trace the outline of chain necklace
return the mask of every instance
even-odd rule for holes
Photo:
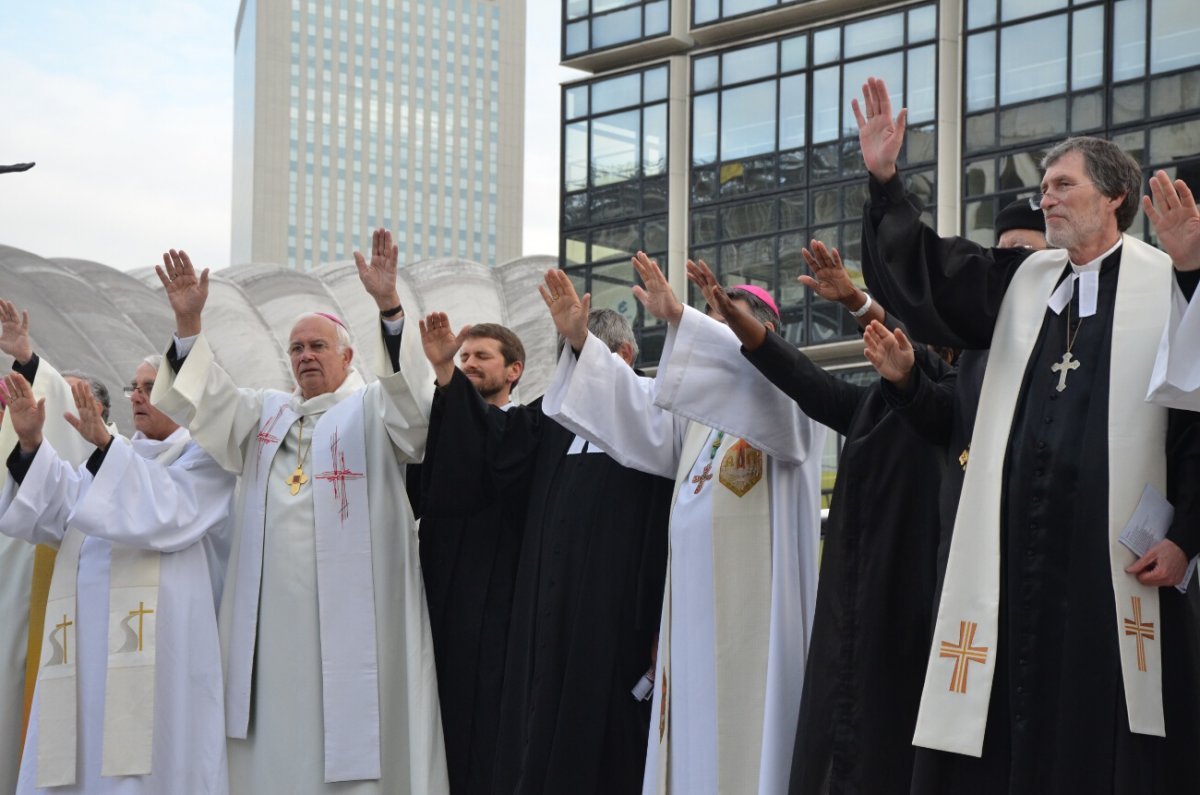
[[[298,494],[302,485],[308,482],[308,478],[302,469],[312,445],[312,439],[311,435],[307,449],[303,443],[303,433],[304,417],[301,417],[299,422],[297,464],[295,471],[284,481],[289,487],[293,496]]]
[[[1073,334],[1071,327],[1071,305],[1068,301],[1067,308],[1066,325],[1067,346],[1060,362],[1053,364],[1051,369],[1059,375],[1056,392],[1064,392],[1067,386],[1067,377],[1070,372],[1079,368],[1081,363],[1073,357],[1072,350],[1083,321],[1082,316],[1078,319]]]

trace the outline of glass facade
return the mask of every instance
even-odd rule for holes
[[[751,283],[771,291],[781,309],[784,335],[798,346],[857,338],[857,325],[840,307],[813,295],[795,280],[805,269],[800,251],[813,237],[838,248],[852,276],[861,282],[861,219],[867,188],[850,99],[859,95],[867,75],[886,75],[895,105],[909,108],[909,128],[902,160],[909,183],[931,211],[933,205],[936,151],[936,6],[927,3],[902,10],[815,29],[754,44],[695,56],[692,60],[692,118],[690,164],[690,256],[705,260],[724,284]],[[691,289],[690,301],[701,306],[703,297]]]
[[[787,5],[794,5],[799,0],[691,0],[692,23],[693,27],[699,27]]]
[[[588,53],[668,34],[670,26],[670,0],[563,0],[563,23],[562,56],[564,60]]]
[[[1142,163],[1148,177],[1153,169],[1164,168],[1195,185],[1200,177],[1200,9],[1194,0],[1075,0],[967,0],[964,24],[963,135],[963,234],[990,246],[995,213],[1012,199],[1033,193],[1041,180],[1040,161],[1046,150],[1068,135],[1093,135],[1113,139]],[[1146,237],[1149,229],[1140,217],[1131,231]]]
[[[639,250],[645,251],[667,269],[667,146],[668,124],[667,104],[669,67],[664,64],[603,79],[563,87],[564,129],[562,159],[562,200],[560,260],[580,292],[591,291],[593,308],[612,307],[628,319],[639,334],[643,361],[657,361],[664,331],[653,317],[645,317],[630,288],[637,282],[630,258]]]

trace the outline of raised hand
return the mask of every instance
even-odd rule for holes
[[[23,376],[12,371],[4,380],[9,393],[7,415],[11,419],[22,453],[34,453],[43,441],[42,431],[45,421],[45,398],[39,400],[35,398],[30,384]]]
[[[836,248],[830,249],[821,241],[814,239],[810,243],[811,249],[805,248],[801,250],[802,256],[812,272],[812,276],[802,275],[797,278],[799,282],[827,300],[843,303],[858,296],[860,291],[853,283],[845,268]]]
[[[198,276],[186,252],[171,250],[163,254],[163,265],[154,268],[166,291],[168,300],[176,316],[176,332],[181,337],[189,337],[198,334],[201,329],[201,314],[208,297],[209,281],[209,269],[204,269]]]
[[[631,260],[645,287],[634,285],[632,292],[650,314],[673,325],[679,322],[683,313],[683,305],[675,295],[668,282],[655,260],[650,259],[644,252],[639,251]]]
[[[903,108],[893,120],[890,98],[884,80],[871,76],[863,86],[864,107],[860,107],[857,99],[852,99],[852,108],[858,124],[861,149],[868,171],[883,183],[889,180],[896,174],[896,164],[904,138],[908,110]]]
[[[578,354],[587,339],[591,297],[589,292],[580,299],[570,278],[564,271],[555,268],[547,271],[544,278],[544,285],[538,285],[539,292],[550,311],[557,330],[569,343]]]
[[[434,368],[438,384],[442,386],[449,384],[455,368],[455,357],[465,340],[471,326],[464,326],[457,335],[453,332],[446,313],[434,312],[419,322],[422,345],[426,356]]]
[[[878,321],[872,321],[864,331],[865,356],[882,378],[901,388],[907,388],[915,361],[915,354],[911,343],[902,329],[897,328],[894,334]]]
[[[353,255],[360,280],[368,294],[373,297],[381,311],[392,309],[401,304],[396,287],[396,280],[398,256],[398,246],[393,243],[392,233],[385,229],[376,229],[372,236],[371,257],[369,263],[361,252],[355,251]],[[397,314],[389,319],[398,319],[403,315]]]
[[[708,266],[702,261],[695,262],[688,260],[686,265],[688,278],[700,288],[709,306],[717,311],[737,337],[747,351],[755,350],[763,344],[767,335],[767,327],[731,299],[727,295]]]
[[[1194,197],[1187,185],[1181,180],[1171,181],[1165,171],[1160,170],[1149,180],[1153,201],[1150,196],[1142,196],[1143,208],[1155,231],[1160,247],[1171,256],[1175,267],[1182,271],[1200,270],[1200,214]]]
[[[87,381],[77,380],[72,384],[72,394],[78,414],[64,413],[65,420],[87,441],[97,448],[105,448],[113,438],[103,421],[101,408]]]
[[[33,353],[29,335],[29,315],[27,311],[19,312],[12,302],[0,299],[0,324],[2,328],[0,332],[0,350],[11,356],[20,364],[26,364],[32,357]]]

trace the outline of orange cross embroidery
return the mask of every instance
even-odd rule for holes
[[[972,646],[974,636],[977,626],[976,622],[960,621],[960,635],[957,645],[947,641],[942,641],[940,657],[955,659],[954,667],[949,688],[950,691],[965,694],[967,690],[967,678],[970,662],[987,663],[988,648]]]
[[[1124,622],[1125,634],[1136,636],[1138,669],[1141,672],[1147,672],[1144,644],[1146,640],[1155,640],[1154,623],[1149,622],[1143,623],[1141,615],[1141,598],[1137,596],[1132,597],[1133,620],[1126,618]]]

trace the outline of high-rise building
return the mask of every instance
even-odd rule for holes
[[[867,184],[850,105],[868,74],[885,78],[897,108],[906,104],[910,116],[902,170],[938,230],[991,244],[993,215],[1007,202],[1037,191],[1042,153],[1069,134],[1111,137],[1139,160],[1147,174],[1160,167],[1200,185],[1200,17],[1195,0],[922,0],[898,3],[857,0],[563,0],[562,61],[593,75],[563,86],[560,252],[564,268],[593,296],[593,305],[617,308],[636,324],[647,363],[655,362],[664,332],[628,294],[635,279],[629,256],[640,248],[664,261],[676,290],[700,301],[686,283],[683,264],[688,257],[705,259],[724,283],[755,283],[772,292],[783,312],[783,334],[814,357],[854,378],[873,378],[863,359],[857,327],[841,308],[813,295],[795,281],[804,268],[799,249],[814,237],[839,248],[853,276],[859,277],[861,215]],[[1133,232],[1146,237],[1149,227],[1139,218]]]
[[[235,82],[232,262],[273,262],[303,270],[347,256],[367,240],[371,229],[382,226],[393,230],[404,262],[449,255],[494,265],[522,254],[525,0],[242,0],[235,30]]]

